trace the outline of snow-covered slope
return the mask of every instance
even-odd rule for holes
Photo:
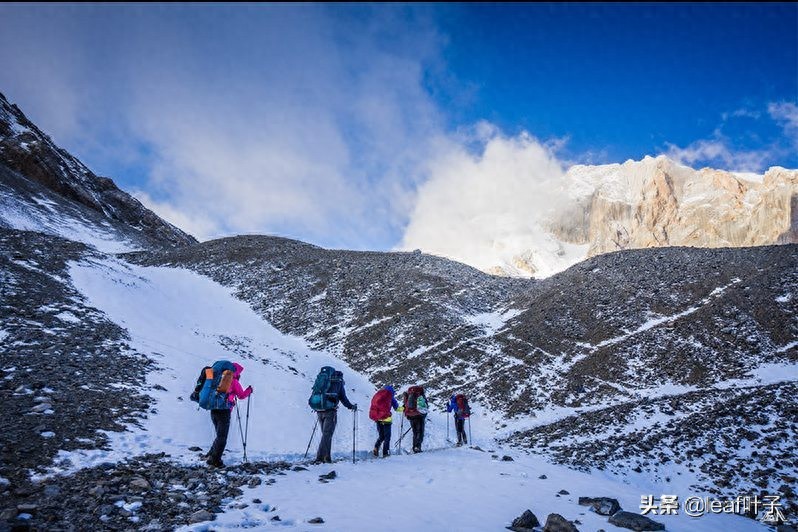
[[[450,447],[440,405],[435,403],[427,424],[426,453],[373,460],[368,454],[376,432],[364,413],[374,386],[367,378],[328,353],[310,350],[302,339],[280,333],[225,287],[186,269],[134,265],[76,244],[38,234],[5,230],[2,250],[15,267],[5,268],[17,298],[51,294],[48,304],[27,316],[27,320],[54,319],[74,328],[89,324],[122,333],[115,341],[105,331],[95,334],[48,325],[42,336],[68,342],[80,334],[75,350],[58,353],[57,375],[78,362],[76,385],[53,376],[44,383],[35,376],[54,363],[36,344],[39,336],[18,326],[19,312],[3,306],[4,359],[15,366],[4,368],[3,390],[16,389],[15,401],[35,409],[45,396],[53,413],[32,410],[36,428],[27,428],[27,438],[47,443],[48,447],[33,451],[34,484],[26,484],[22,470],[2,469],[14,491],[5,493],[22,508],[34,507],[33,523],[50,518],[52,527],[82,520],[86,526],[168,529],[184,523],[191,530],[308,528],[310,519],[321,516],[330,530],[371,530],[378,522],[380,530],[500,530],[528,507],[543,520],[554,512],[585,527],[610,527],[605,518],[576,503],[579,496],[607,496],[617,498],[624,509],[637,513],[641,492],[657,494],[676,488],[687,491],[689,483],[652,482],[643,475],[628,484],[599,473],[584,473],[496,444],[490,411],[474,402],[473,439],[483,450]],[[222,357],[238,360],[246,367],[241,380],[255,387],[250,410],[248,456],[255,464],[241,466],[242,448],[235,417],[225,459],[231,467],[225,472],[209,472],[192,447],[207,448],[213,436],[208,415],[186,399],[201,366]],[[313,416],[305,404],[318,366],[331,364],[345,371],[349,396],[364,407],[359,415],[357,441],[359,463],[348,463],[352,447],[352,413],[341,411],[333,455],[346,460],[329,466],[299,466],[313,426]],[[696,520],[683,515],[655,517],[671,530],[764,530],[760,523],[738,516],[710,516]],[[106,374],[99,363],[108,357],[113,366],[130,357],[152,361],[143,373]],[[83,434],[69,432],[74,425],[79,429],[88,412],[99,412],[109,425],[95,425]],[[475,326],[498,329],[513,316],[482,315],[474,317]],[[121,412],[112,400],[133,410],[114,422]],[[3,426],[5,434],[19,434],[20,426]],[[333,469],[337,477],[323,483],[318,481]],[[35,251],[36,259],[21,257],[22,250]],[[99,428],[100,444],[88,437]],[[60,448],[52,465],[45,457]],[[14,351],[31,348],[26,357]],[[67,291],[57,298],[55,286]]]
[[[729,496],[752,489],[778,491],[793,505],[796,499],[787,487],[798,472],[795,403],[790,392],[798,379],[798,314],[790,296],[798,285],[798,256],[795,245],[710,250],[685,248],[628,251],[598,256],[541,282],[498,278],[427,255],[411,253],[384,254],[331,251],[284,239],[248,236],[209,242],[169,252],[141,254],[134,261],[194,269],[226,285],[282,331],[304,336],[318,349],[328,349],[377,382],[389,377],[402,384],[422,381],[439,403],[453,390],[465,390],[486,407],[496,436],[575,467],[607,469],[623,477],[633,470],[652,482],[681,476],[695,488]],[[637,411],[665,416],[668,422],[640,425],[646,420],[630,414]],[[705,434],[721,437],[724,445],[708,445]],[[728,463],[742,464],[735,477],[728,477]],[[755,459],[748,455],[748,444],[760,448]],[[785,445],[772,444],[772,437],[784,438]],[[782,474],[769,476],[768,471],[780,468]]]

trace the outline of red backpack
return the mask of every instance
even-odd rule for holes
[[[455,400],[457,408],[456,414],[461,418],[467,418],[470,416],[471,412],[467,397],[463,394],[459,394],[455,396]]]
[[[414,417],[422,414],[418,409],[418,398],[424,394],[424,389],[420,386],[411,386],[405,395],[404,412],[406,417]]]
[[[377,392],[372,398],[369,413],[369,418],[373,421],[380,421],[385,419],[391,417],[392,396],[391,392],[383,388]]]

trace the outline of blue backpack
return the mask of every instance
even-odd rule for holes
[[[338,392],[342,378],[342,374],[331,367],[327,366],[321,368],[317,376],[313,386],[311,395],[308,401],[309,406],[316,411],[330,410],[336,407],[338,402]]]
[[[211,368],[205,370],[206,379],[199,392],[199,406],[204,409],[209,410],[227,410],[230,406],[228,400],[229,384],[235,372],[235,368],[231,362],[223,360],[215,362]]]

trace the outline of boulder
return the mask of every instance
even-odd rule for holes
[[[325,521],[320,517],[315,517],[317,518],[313,518],[308,521],[309,524],[323,524]]]
[[[205,521],[209,521],[214,519],[214,514],[206,510],[200,510],[193,513],[189,516],[189,523],[193,524]]]
[[[579,532],[572,522],[569,521],[559,514],[549,514],[542,532]]]
[[[640,532],[641,531],[650,531],[665,530],[665,526],[647,517],[642,515],[624,511],[617,512],[609,518],[609,523],[619,527],[625,528]]]
[[[578,504],[585,506],[590,506],[598,515],[610,516],[621,510],[620,504],[616,499],[605,497],[598,497],[594,498],[588,497],[579,497]]]
[[[506,529],[516,532],[531,532],[535,527],[539,527],[540,523],[536,516],[528,509],[523,512],[523,514],[512,521],[512,525]]]

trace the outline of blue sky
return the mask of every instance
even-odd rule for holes
[[[656,4],[271,5],[4,5],[0,9],[0,89],[46,131],[98,173],[110,176],[163,216],[203,238],[246,232],[276,233],[334,247],[385,249],[397,246],[412,215],[419,189],[452,154],[477,158],[491,139],[519,140],[519,153],[532,142],[547,148],[559,164],[620,162],[664,153],[691,165],[760,172],[772,164],[798,168],[798,6],[794,4]]]

